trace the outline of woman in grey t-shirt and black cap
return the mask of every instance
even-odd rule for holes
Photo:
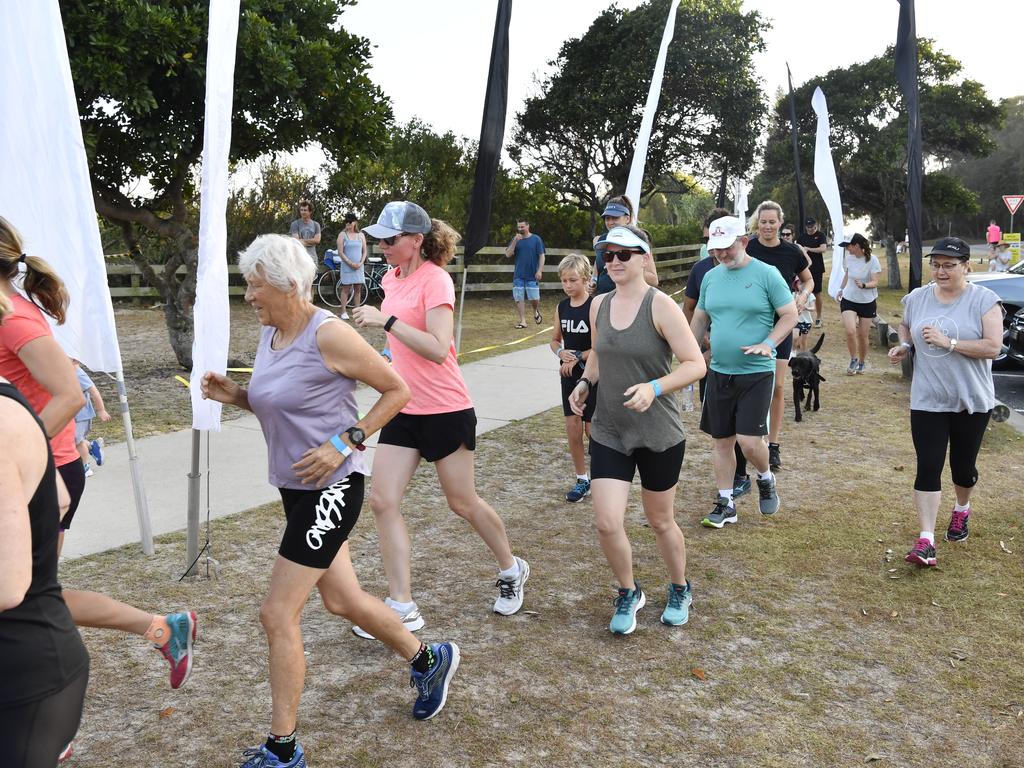
[[[934,531],[941,499],[941,478],[947,450],[956,499],[945,537],[948,542],[967,539],[971,492],[978,479],[976,460],[994,403],[991,361],[1001,352],[1003,309],[996,294],[983,286],[967,282],[971,247],[957,237],[939,239],[929,255],[934,281],[904,296],[904,316],[898,328],[900,345],[889,351],[890,362],[898,365],[911,349],[916,351],[911,393],[911,431],[917,458],[914,498],[922,532],[905,559],[920,566],[936,566]]]

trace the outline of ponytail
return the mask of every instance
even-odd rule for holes
[[[10,222],[0,216],[0,276],[11,282],[18,276],[18,263],[24,263],[26,268],[22,286],[29,298],[60,324],[64,323],[69,302],[69,296],[64,283],[50,264],[40,257],[23,254],[21,236]]]
[[[424,235],[424,239],[421,248],[426,259],[440,266],[444,267],[454,258],[456,246],[461,239],[461,235],[445,222],[439,219],[431,219],[432,228],[430,232]]]

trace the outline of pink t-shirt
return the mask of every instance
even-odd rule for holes
[[[16,293],[10,296],[14,311],[0,324],[0,375],[10,381],[23,395],[38,415],[52,399],[52,395],[37,381],[17,354],[28,343],[41,337],[52,336],[51,328],[40,308]],[[72,419],[50,442],[56,466],[61,466],[80,459],[74,440],[76,422]]]
[[[987,229],[987,243],[998,243],[1001,239],[1001,228],[997,225],[990,225]]]
[[[454,340],[451,344],[448,355],[440,365],[422,357],[405,345],[395,335],[388,333],[388,340],[395,369],[411,389],[411,398],[401,412],[411,415],[422,415],[454,412],[472,408],[473,404],[457,363]],[[407,278],[402,277],[399,269],[390,270],[381,281],[385,296],[381,308],[384,317],[396,316],[402,323],[426,332],[426,314],[428,310],[443,306],[454,310],[455,294],[453,282],[445,270],[432,262],[426,260]]]

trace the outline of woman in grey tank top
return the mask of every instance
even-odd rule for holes
[[[1002,348],[1003,312],[998,296],[992,290],[966,280],[970,267],[970,246],[957,237],[939,239],[929,255],[934,282],[914,290],[903,298],[904,315],[898,328],[900,344],[888,352],[891,363],[898,364],[915,349],[914,373],[911,385],[910,426],[918,464],[914,486],[914,501],[920,525],[920,534],[905,560],[918,566],[936,566],[935,530],[941,499],[941,481],[948,445],[950,470],[955,492],[955,502],[944,539],[955,542],[967,540],[971,493],[978,479],[976,460],[995,400],[991,364]]]
[[[247,284],[245,299],[252,306],[263,329],[248,390],[224,376],[207,371],[202,380],[202,396],[252,411],[257,417],[267,442],[270,482],[280,489],[287,522],[260,617],[270,645],[272,720],[268,741],[245,752],[242,768],[270,765],[305,768],[304,753],[295,736],[297,709],[303,685],[305,663],[299,618],[313,588],[319,590],[326,609],[372,630],[374,635],[412,664],[411,679],[418,691],[412,714],[419,720],[434,716],[444,706],[449,682],[459,663],[459,648],[453,643],[421,644],[390,608],[360,589],[350,558],[348,536],[358,518],[367,466],[362,454],[364,440],[393,418],[410,398],[410,390],[388,363],[350,326],[308,301],[315,268],[296,239],[264,234],[240,254],[239,265]],[[382,394],[364,417],[359,417],[353,390],[360,380]]]
[[[600,379],[590,445],[593,506],[599,541],[617,582],[616,610],[608,627],[615,634],[629,634],[636,629],[636,613],[646,602],[646,595],[633,577],[631,546],[625,531],[624,518],[632,479],[639,470],[644,511],[654,533],[669,576],[667,603],[660,621],[673,627],[687,623],[691,594],[686,574],[685,539],[674,518],[674,499],[686,442],[674,392],[702,378],[707,370],[701,352],[677,303],[644,281],[644,268],[650,259],[650,245],[643,231],[618,225],[596,244],[602,249],[607,272],[617,287],[610,293],[593,298],[591,311],[593,346],[582,377],[569,399],[572,409],[581,416],[592,387]],[[681,363],[674,371],[670,365],[673,353]]]

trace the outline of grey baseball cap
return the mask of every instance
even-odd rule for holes
[[[381,239],[395,236],[404,233],[430,233],[432,226],[431,219],[423,208],[414,203],[406,201],[395,201],[387,203],[377,219],[377,223],[363,228],[363,233],[375,238]]]

